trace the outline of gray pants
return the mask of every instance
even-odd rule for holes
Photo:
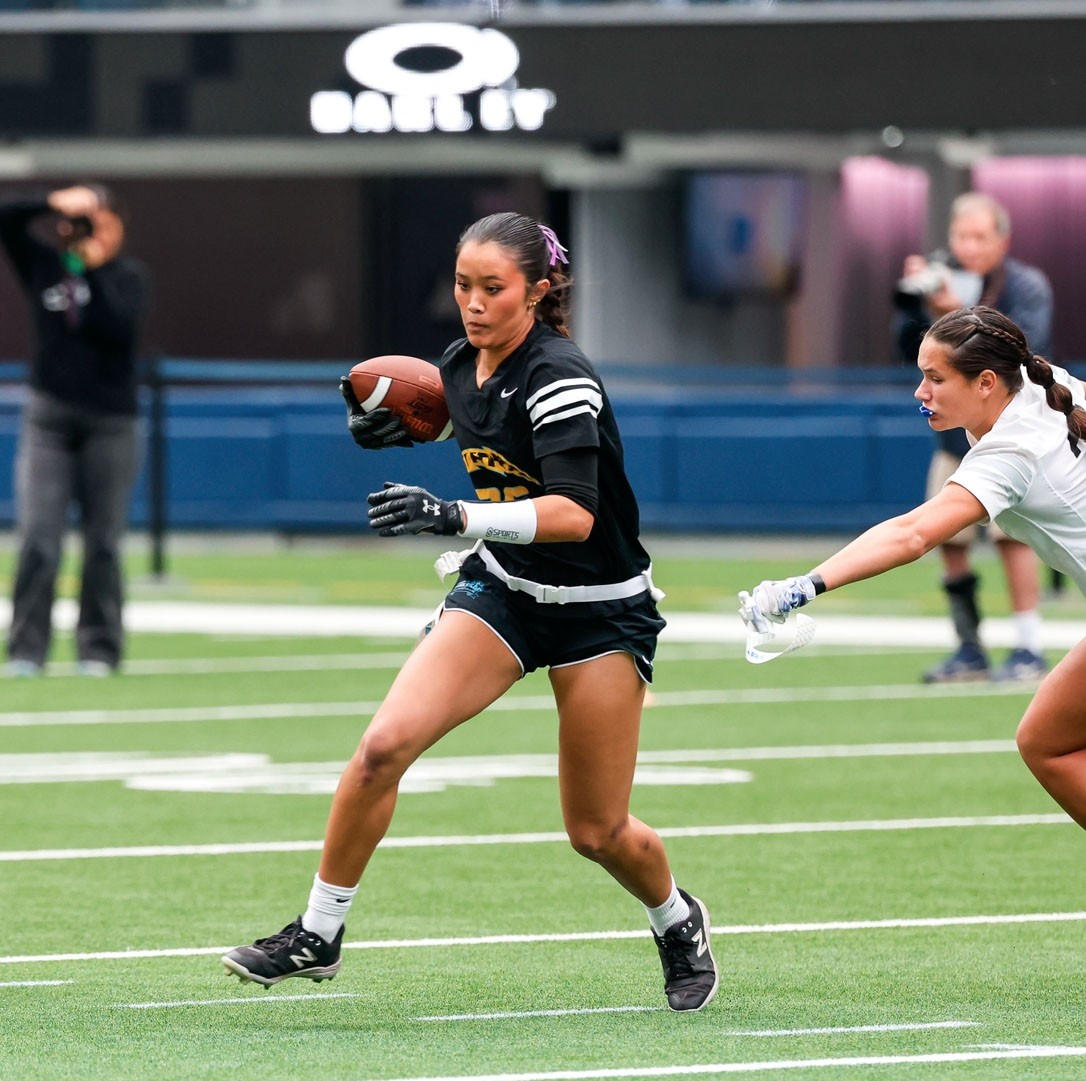
[[[44,664],[49,651],[52,630],[51,619],[57,576],[70,503],[78,503],[83,547],[83,567],[76,643],[79,659],[102,661],[116,668],[123,653],[121,544],[127,526],[130,498],[139,459],[138,417],[92,412],[33,390],[24,409],[15,467],[16,510],[20,549],[12,596],[13,615],[8,642],[8,657]]]

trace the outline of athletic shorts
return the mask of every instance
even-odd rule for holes
[[[934,452],[929,468],[927,480],[926,498],[931,499],[940,491],[961,463],[961,459],[946,451],[939,449]],[[980,525],[969,525],[945,543],[968,546],[980,538]],[[988,539],[994,543],[1009,539],[995,522],[990,521],[985,528]]]
[[[483,569],[469,574],[463,572],[445,599],[442,610],[465,611],[487,625],[511,651],[525,675],[541,667],[557,668],[574,665],[616,652],[630,653],[644,682],[651,683],[658,635],[665,625],[649,592],[620,601],[543,604],[524,594],[510,591],[501,581]]]

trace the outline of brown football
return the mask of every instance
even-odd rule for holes
[[[433,364],[415,357],[400,355],[387,355],[373,358],[354,365],[349,374],[350,383],[363,409],[367,411],[381,407],[388,408],[402,419],[413,440],[427,442],[448,438],[451,428],[439,369]]]

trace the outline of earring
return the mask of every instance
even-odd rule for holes
[[[528,304],[528,309],[533,309],[538,305],[538,300],[531,300]]]

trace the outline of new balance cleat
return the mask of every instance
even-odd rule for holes
[[[1042,656],[1024,648],[1014,648],[1009,654],[1002,664],[995,671],[992,678],[999,682],[1031,681],[1038,680],[1044,677],[1047,672],[1047,663]]]
[[[987,657],[980,647],[971,643],[964,643],[956,652],[923,673],[922,683],[936,683],[982,681],[989,679],[989,666]]]
[[[690,905],[690,914],[684,921],[668,929],[662,937],[653,933],[660,957],[665,979],[665,988],[669,1009],[676,1012],[699,1011],[710,1003],[718,990],[719,974],[710,948],[710,922],[708,912],[701,901],[680,889],[680,894]]]
[[[274,935],[255,941],[252,945],[235,948],[221,958],[228,974],[236,975],[243,981],[252,981],[268,987],[291,977],[303,977],[318,982],[335,977],[341,966],[340,949],[344,931],[342,927],[334,940],[328,943],[317,934],[304,930],[300,917]]]

